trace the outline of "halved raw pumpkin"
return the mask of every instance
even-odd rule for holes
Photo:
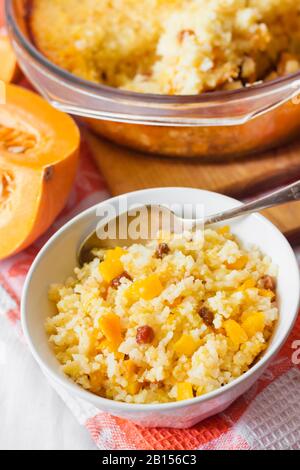
[[[80,138],[79,130],[74,122],[69,116],[54,109],[43,99],[36,94],[23,88],[13,85],[6,85],[6,104],[0,106],[0,259],[5,258],[27,247],[48,229],[65,204],[73,183],[77,167]]]
[[[19,70],[16,57],[12,47],[8,36],[4,30],[0,30],[0,65],[1,63],[0,70],[0,80],[5,81],[3,82],[9,83],[16,79],[19,73]]]

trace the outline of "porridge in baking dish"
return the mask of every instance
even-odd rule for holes
[[[50,60],[74,74],[88,80],[142,93],[177,94],[197,94],[207,91],[222,89],[233,89],[298,71],[300,67],[300,0],[80,0],[32,0],[30,27],[36,45]]]
[[[45,323],[51,346],[65,373],[85,389],[105,398],[131,403],[161,403],[191,398],[203,395],[233,381],[249,369],[266,348],[278,317],[278,310],[276,302],[276,269],[269,258],[254,247],[245,249],[231,232],[228,225],[217,229],[206,229],[200,237],[188,233],[183,236],[166,234],[145,245],[135,244],[129,247],[95,251],[96,258],[82,268],[76,268],[74,276],[67,279],[64,285],[51,285],[48,298],[55,303],[57,312]]]

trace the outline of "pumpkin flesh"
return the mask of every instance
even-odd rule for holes
[[[70,117],[54,109],[44,100],[34,93],[13,85],[8,85],[6,95],[7,103],[0,106],[0,259],[5,258],[28,246],[48,229],[64,206],[73,184],[78,162],[79,132],[77,126]]]

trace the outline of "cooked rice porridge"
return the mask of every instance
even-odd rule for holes
[[[298,71],[300,67],[300,0],[79,0],[32,0],[30,23],[31,31],[37,46],[50,60],[74,74],[91,81],[138,92],[176,95],[195,94],[220,89],[236,89],[263,80],[267,80]]]
[[[56,304],[57,313],[46,321],[46,328],[51,344],[64,372],[82,387],[102,397],[130,403],[161,403],[201,396],[231,382],[248,370],[266,348],[278,317],[278,309],[276,303],[276,269],[269,258],[261,253],[256,247],[244,248],[231,232],[227,225],[214,230],[207,228],[200,237],[187,233],[182,236],[166,234],[144,246],[136,244],[125,249],[119,247],[112,250],[97,250],[95,259],[81,269],[75,268],[75,275],[67,280],[64,285],[52,285],[49,292],[49,299]]]

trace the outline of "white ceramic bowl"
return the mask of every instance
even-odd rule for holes
[[[44,327],[46,317],[54,313],[53,308],[47,297],[48,288],[51,283],[64,281],[72,272],[76,264],[76,252],[84,234],[97,224],[96,210],[98,206],[94,206],[79,215],[68,223],[55,234],[40,252],[32,266],[25,284],[22,302],[22,323],[24,332],[32,353],[44,371],[70,393],[85,400],[101,410],[146,426],[184,428],[189,427],[202,420],[223,410],[254,384],[284,343],[296,319],[299,301],[299,271],[295,256],[289,244],[277,228],[261,215],[256,214],[235,220],[230,224],[233,232],[247,245],[255,244],[266,254],[270,256],[279,269],[278,282],[278,293],[280,316],[275,332],[265,353],[259,361],[245,374],[231,383],[217,390],[198,398],[172,403],[156,405],[137,405],[118,402],[102,398],[86,391],[72,381],[60,371],[60,366],[49,346]],[[201,190],[184,188],[163,188],[146,190],[127,194],[129,204],[157,203],[162,204],[196,204],[203,203],[207,214],[230,208],[238,204],[238,201],[219,194]],[[108,202],[118,208],[119,197],[100,203],[105,206]]]

